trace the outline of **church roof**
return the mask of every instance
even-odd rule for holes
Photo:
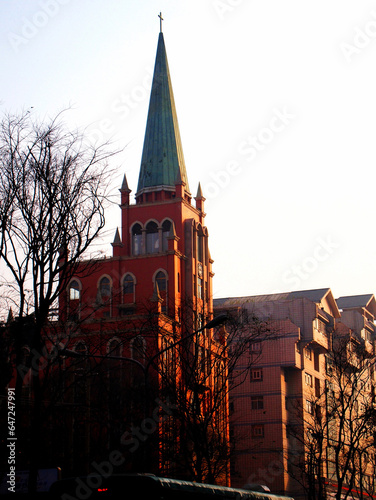
[[[169,190],[175,190],[176,179],[180,179],[186,184],[185,189],[189,191],[188,182],[180,135],[166,52],[162,31],[159,36],[149,107],[138,185],[136,196],[146,191],[153,191],[157,186]]]

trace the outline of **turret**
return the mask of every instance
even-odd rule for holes
[[[121,205],[124,206],[129,205],[130,203],[130,196],[131,190],[129,189],[125,173],[124,175],[123,182],[121,187],[119,190],[121,194]]]

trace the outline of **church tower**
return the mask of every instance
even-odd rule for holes
[[[199,321],[206,322],[212,318],[212,263],[208,247],[208,232],[204,224],[204,200],[200,185],[193,205],[184,158],[163,33],[159,32],[158,43],[137,190],[135,195],[136,203],[130,204],[130,190],[125,176],[120,190],[121,196],[122,227],[120,233],[117,229],[113,243],[113,259],[118,260],[120,273],[122,281],[121,288],[126,291],[127,286],[123,281],[134,279],[134,295],[132,299],[123,294],[123,305],[131,304],[142,298],[150,298],[157,288],[161,299],[162,312],[179,322],[182,309],[188,301],[192,301],[199,312]]]
[[[158,43],[135,203],[131,199],[131,191],[125,174],[120,189],[121,228],[116,229],[112,257],[91,262],[90,273],[85,263],[79,268],[59,300],[61,322],[71,331],[64,348],[90,354],[93,359],[102,358],[117,364],[118,373],[112,366],[104,379],[110,384],[101,394],[101,404],[107,405],[103,415],[111,409],[111,398],[116,397],[116,403],[108,416],[108,429],[103,436],[114,450],[120,443],[127,454],[127,466],[136,471],[156,472],[169,475],[179,470],[180,478],[188,474],[186,462],[191,455],[191,465],[197,454],[190,437],[202,434],[189,431],[189,426],[200,425],[199,415],[208,414],[212,395],[220,393],[221,381],[225,381],[224,344],[214,331],[215,322],[205,327],[213,319],[212,264],[208,244],[208,231],[205,225],[204,198],[200,184],[193,200],[189,186],[163,35],[160,31]],[[149,408],[152,389],[161,397],[172,393],[174,401],[181,400],[175,407],[175,414],[157,425],[160,433],[154,433],[136,453],[131,452],[128,427],[132,430],[138,417],[141,428],[150,418],[145,419],[154,408]],[[221,405],[212,408],[208,442],[215,431],[224,444],[228,439],[226,391]],[[120,419],[118,430],[113,415]],[[196,445],[200,451],[203,443],[200,439]],[[92,392],[94,399],[98,389],[94,387]],[[227,485],[228,473],[224,480]]]

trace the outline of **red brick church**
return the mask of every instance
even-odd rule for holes
[[[107,356],[109,385],[103,386],[98,381],[90,384],[90,391],[81,395],[91,408],[87,410],[93,416],[93,398],[108,399],[107,410],[112,404],[123,409],[116,422],[88,425],[81,414],[73,423],[72,449],[76,449],[79,441],[86,452],[82,457],[101,457],[92,447],[93,433],[103,433],[110,449],[119,446],[119,435],[134,453],[130,454],[132,461],[139,451],[135,443],[147,442],[151,471],[166,474],[185,475],[190,479],[228,482],[228,464],[223,463],[213,471],[209,456],[198,457],[202,450],[192,452],[192,420],[197,424],[203,414],[208,412],[218,380],[224,385],[225,367],[222,357],[223,346],[212,329],[202,329],[213,317],[212,286],[212,261],[208,245],[208,231],[205,225],[204,198],[199,184],[193,201],[188,181],[163,35],[161,31],[159,37],[135,204],[131,202],[129,186],[125,174],[121,189],[121,228],[116,230],[112,257],[93,262],[88,273],[86,264],[74,276],[60,299],[59,314],[69,333],[69,341],[63,340],[64,347],[98,363],[101,356]],[[134,400],[132,391],[156,391],[158,395],[173,378],[174,384],[173,406],[187,406],[185,412],[195,415],[183,424],[165,409],[155,409],[150,402],[157,399],[148,397],[147,406],[138,408],[145,418],[140,424],[145,426],[142,436],[136,437],[132,419],[127,419]],[[222,447],[228,443],[227,402],[225,398],[213,411],[213,420],[208,427],[211,441],[215,433],[223,438]],[[150,414],[164,413],[164,418],[158,420],[158,426],[150,422]],[[187,463],[176,465],[174,456],[180,454]],[[146,463],[144,450],[134,468]],[[198,376],[192,376],[192,366],[199,365]],[[110,403],[115,391],[117,395],[115,403]],[[126,358],[121,363],[116,357]],[[110,429],[104,433],[103,426]]]

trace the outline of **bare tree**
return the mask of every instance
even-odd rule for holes
[[[201,322],[202,313],[191,305],[186,304],[182,316],[185,320],[179,325],[179,335],[174,337],[168,328],[159,333],[162,337],[162,349],[158,355],[154,355],[153,369],[157,372],[160,382],[160,397],[167,401],[172,410],[162,423],[163,429],[160,440],[164,465],[163,473],[201,482],[216,483],[225,483],[229,475],[229,463],[231,451],[229,440],[229,391],[244,381],[251,367],[256,361],[255,357],[250,355],[250,345],[273,338],[273,333],[267,323],[259,321],[255,316],[245,321],[236,315],[231,316],[227,315],[226,327],[204,328]]]
[[[329,490],[338,499],[351,497],[355,489],[358,498],[365,498],[374,493],[374,466],[372,462],[375,452],[374,432],[376,419],[374,383],[374,356],[371,348],[367,347],[365,341],[351,331],[345,334],[334,331],[332,349],[326,356],[326,376],[325,385],[319,390],[313,390],[311,395],[306,401],[306,407],[295,408],[295,423],[289,426],[290,438],[294,438],[297,454],[290,462],[290,472],[305,489],[310,500],[320,500],[325,498]]]
[[[67,131],[61,122],[62,114],[47,123],[36,123],[29,113],[19,116],[7,115],[0,124],[0,164],[2,174],[0,180],[0,262],[5,263],[10,274],[8,282],[12,291],[15,318],[14,333],[16,337],[28,336],[28,345],[33,354],[35,368],[32,372],[33,407],[30,449],[32,453],[37,454],[40,425],[40,413],[42,397],[38,366],[41,361],[45,344],[43,333],[61,292],[66,286],[94,240],[98,237],[105,224],[104,212],[108,185],[108,160],[113,154],[106,146],[92,147],[86,144],[81,133]],[[20,397],[22,381],[19,371],[15,395]],[[35,486],[37,460],[33,460],[34,468],[31,480]],[[33,317],[31,329],[24,321],[31,313]],[[16,364],[21,359],[19,350],[16,354]]]

